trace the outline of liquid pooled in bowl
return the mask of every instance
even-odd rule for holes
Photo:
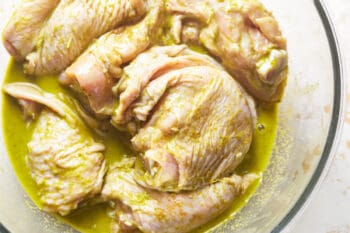
[[[32,126],[28,126],[23,119],[21,111],[14,100],[4,95],[3,102],[3,130],[9,157],[16,174],[23,188],[37,206],[41,206],[36,185],[30,176],[30,172],[25,161],[25,157],[28,151],[27,145],[30,140],[32,132]],[[262,174],[267,167],[275,140],[276,134],[278,107],[276,104],[270,106],[258,107],[258,124],[260,125],[255,131],[253,142],[246,158],[238,168],[239,173],[243,174],[252,172]],[[100,204],[80,209],[65,217],[55,215],[59,220],[70,225],[81,232],[92,233],[109,232],[111,219],[107,216],[108,204]],[[230,207],[223,215],[194,231],[195,232],[204,232],[220,224],[221,222],[232,218],[236,212],[245,205],[258,187],[260,181],[253,184],[246,193],[238,197]],[[108,162],[112,163],[121,159],[123,155],[131,153],[130,149],[122,142],[124,135],[114,131],[100,140],[105,140],[107,149],[105,155]],[[37,84],[44,90],[55,94],[68,92],[58,84],[56,77],[52,76],[33,79],[32,81]],[[28,81],[28,78],[24,75],[20,65],[12,60],[9,65],[4,83],[21,82]],[[115,140],[115,138],[121,138],[121,140]]]

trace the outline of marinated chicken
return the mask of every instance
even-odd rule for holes
[[[253,120],[255,110],[248,102],[248,97],[237,83],[216,63],[209,57],[192,51],[183,46],[168,46],[164,47],[155,47],[137,57],[129,66],[125,67],[123,76],[116,89],[119,98],[118,105],[112,118],[113,124],[120,128],[125,128],[135,134],[131,141],[136,152],[140,153],[145,167],[145,171],[140,170],[139,183],[147,187],[165,191],[193,190],[214,182],[223,177],[231,174],[244,157],[249,149],[252,140],[254,127]]]
[[[47,19],[58,4],[61,0],[22,0],[21,4],[17,7],[3,33],[3,39],[4,45],[7,50],[16,60],[23,61],[28,54],[34,49],[36,43],[36,39],[40,31],[44,25]]]
[[[116,210],[112,213],[113,220],[111,230],[112,233],[134,232],[155,233],[182,233],[189,232],[194,229],[215,218],[226,210],[237,196],[245,192],[252,182],[259,177],[254,174],[249,174],[242,176],[233,175],[222,179],[215,183],[195,191],[176,194],[156,191],[141,187],[135,182],[134,171],[131,169],[117,167],[109,172],[106,178],[106,183],[102,191],[102,197],[107,200],[112,200]]]
[[[66,215],[83,206],[102,202],[112,207],[106,215],[101,214],[102,208],[88,210],[88,220],[95,219],[82,227],[92,232],[102,231],[101,223],[109,223],[107,214],[112,218],[111,232],[184,233],[194,230],[219,216],[241,195],[242,202],[247,202],[251,192],[245,192],[254,183],[253,191],[257,187],[263,168],[256,169],[256,162],[264,151],[274,140],[275,127],[268,125],[272,140],[255,132],[258,118],[255,103],[259,104],[259,119],[274,115],[265,111],[263,102],[280,102],[287,81],[288,61],[286,42],[274,17],[258,0],[22,0],[3,33],[3,43],[10,54],[19,62],[24,63],[24,73],[18,72],[3,85],[3,91],[17,100],[23,111],[25,123],[19,118],[5,122],[4,126],[27,123],[29,132],[17,145],[28,152],[20,154],[21,164],[25,161],[44,211]],[[17,81],[27,77],[57,73],[59,80],[44,76],[30,81],[39,85]],[[80,210],[69,222],[82,221]],[[51,87],[56,91],[66,89],[56,96],[47,92]],[[131,150],[119,149],[119,140]],[[5,101],[3,106],[14,107],[11,101]],[[19,132],[5,127],[13,136]],[[250,150],[254,138],[254,148]],[[270,152],[266,149],[266,159]]]
[[[35,21],[36,17],[42,24],[34,24],[31,30],[32,24],[23,23],[24,27],[17,27],[15,31],[10,28],[5,30],[4,40],[9,42],[13,41],[17,42],[6,47],[13,47],[21,54],[26,55],[27,51],[19,51],[23,48],[15,46],[27,43],[22,40],[29,36],[35,43],[35,48],[25,57],[26,61],[24,67],[26,73],[32,75],[38,75],[59,73],[74,61],[88,46],[95,38],[111,30],[124,23],[129,23],[140,19],[147,11],[145,0],[61,0],[45,23],[39,18],[40,14],[48,13],[51,6],[47,9],[36,12],[29,11],[28,16],[25,6],[20,7],[16,13],[21,16],[19,20],[19,26],[26,17],[35,17],[28,22]],[[33,33],[25,37],[21,36],[25,32]],[[40,5],[32,8],[41,8]],[[32,3],[38,2],[37,0]]]
[[[15,83],[4,86],[5,92],[14,97],[27,103],[42,105],[42,110],[35,123],[35,127],[30,141],[28,144],[28,154],[26,159],[31,175],[38,187],[40,199],[44,210],[50,212],[65,215],[76,209],[84,202],[100,193],[106,168],[103,153],[105,148],[103,144],[95,142],[81,121],[71,109],[54,96],[44,92],[36,86],[28,83]]]
[[[115,83],[116,79],[120,78],[122,71],[121,66],[134,58],[151,44],[156,30],[159,25],[162,18],[161,15],[163,8],[163,3],[159,0],[154,0],[150,6],[150,11],[146,17],[139,23],[135,25],[117,29],[104,35],[100,38],[67,69],[60,77],[60,82],[65,85],[70,85],[87,107],[95,114],[101,116],[112,115],[113,107],[114,100],[112,91],[112,87]]]
[[[286,81],[288,68],[287,63],[286,41],[282,35],[277,22],[270,12],[265,9],[262,4],[255,0],[234,0],[230,1],[204,0],[168,0],[167,9],[173,16],[173,27],[172,31],[176,42],[192,43],[203,45],[212,55],[216,56],[233,76],[255,97],[260,100],[271,102],[280,100]]]

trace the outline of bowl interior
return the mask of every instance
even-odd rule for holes
[[[302,208],[319,180],[320,176],[325,173],[324,169],[330,164],[333,156],[331,148],[336,144],[334,137],[339,129],[338,121],[342,95],[341,86],[341,68],[339,62],[339,57],[333,32],[325,13],[325,5],[320,1],[306,1],[300,0],[284,1],[264,0],[266,6],[271,9],[279,21],[288,41],[289,63],[289,78],[284,98],[279,107],[279,114],[278,135],[269,167],[264,174],[263,183],[255,195],[243,209],[233,220],[229,221],[215,231],[218,232],[240,232],[244,233],[263,232],[273,232],[288,231],[294,224],[288,224]]]

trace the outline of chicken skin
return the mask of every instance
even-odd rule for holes
[[[86,201],[100,193],[106,168],[103,152],[105,148],[103,144],[95,142],[80,119],[69,107],[52,95],[43,91],[35,85],[24,83],[12,83],[4,86],[5,92],[19,100],[23,100],[31,104],[41,105],[42,108],[35,108],[42,112],[37,112],[37,118],[33,124],[35,124],[31,140],[28,144],[28,153],[26,157],[27,165],[29,167],[30,173],[38,188],[38,192],[43,210],[53,213],[58,213],[62,215],[66,215],[77,208]]]
[[[249,97],[237,82],[209,57],[192,51],[185,46],[167,46],[163,47],[155,47],[139,55],[129,66],[125,67],[123,76],[115,89],[119,100],[111,121],[117,128],[126,130],[134,135],[131,141],[134,149],[141,156],[145,170],[138,169],[138,183],[146,187],[164,191],[177,192],[183,190],[193,190],[215,182],[219,179],[231,174],[240,163],[248,151],[253,137],[255,109],[249,102]]]
[[[7,29],[5,29],[4,38],[10,53],[15,54],[20,58],[25,57],[24,71],[30,75],[58,74],[73,62],[89,45],[94,39],[124,23],[130,23],[138,20],[142,18],[147,10],[146,4],[144,0],[67,0],[55,1],[51,0],[41,4],[39,0],[26,0],[20,5]],[[32,10],[26,10],[31,6]],[[16,30],[11,29],[15,27]]]
[[[198,227],[215,218],[225,211],[230,205],[240,194],[244,193],[253,182],[258,179],[257,175],[251,173],[243,176],[234,175],[222,179],[215,183],[195,191],[179,193],[168,193],[151,190],[138,185],[135,181],[134,170],[123,167],[122,169],[117,167],[109,172],[106,178],[106,183],[102,191],[102,197],[112,203],[115,209],[112,213],[113,221],[112,219],[111,233],[141,232],[148,233],[186,233]]]
[[[167,11],[174,15],[173,26],[173,32],[175,40],[179,43],[190,43],[199,44],[207,49],[209,53],[218,58],[229,72],[247,89],[251,95],[262,101],[273,102],[280,100],[286,83],[288,68],[288,58],[286,48],[286,40],[282,35],[277,22],[271,13],[265,9],[261,3],[256,0],[234,0],[230,1],[206,0],[169,0],[167,6]]]
[[[64,72],[60,75],[60,82],[71,87],[87,108],[97,116],[107,116],[112,114],[114,99],[112,91],[112,87],[120,77],[122,72],[121,66],[134,58],[140,53],[147,49],[151,44],[156,30],[162,19],[161,15],[164,7],[162,1],[158,0],[153,2],[149,5],[150,10],[144,19],[137,24],[114,30],[104,35],[94,42],[88,50],[84,53]]]

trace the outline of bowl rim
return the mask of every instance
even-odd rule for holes
[[[2,224],[0,221],[0,232],[3,233],[10,233]]]
[[[313,196],[317,193],[320,187],[327,175],[335,157],[341,136],[343,124],[345,85],[343,69],[343,62],[340,50],[339,43],[335,27],[329,12],[328,7],[324,0],[314,0],[314,4],[324,27],[325,32],[327,36],[332,61],[334,85],[333,92],[333,105],[331,121],[325,146],[321,155],[321,158],[308,184],[303,192],[294,205],[278,224],[274,228],[270,233],[278,233],[286,231],[292,228],[295,224],[297,220],[303,213],[311,201]]]

